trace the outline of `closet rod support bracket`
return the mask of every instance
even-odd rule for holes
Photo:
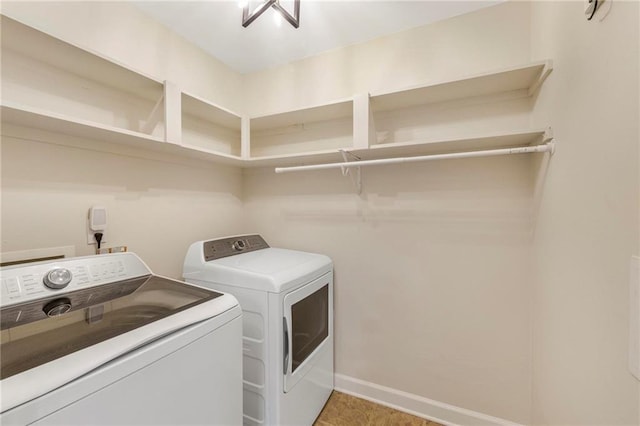
[[[344,162],[344,164],[341,169],[343,176],[349,175],[356,189],[357,194],[360,195],[362,191],[362,186],[361,167],[356,165],[351,165],[358,162],[361,158],[347,150],[341,149],[339,151],[342,155]],[[349,162],[349,155],[355,162]],[[356,169],[355,170],[355,175],[354,177],[352,170]]]
[[[553,129],[551,127],[547,127],[542,137],[542,144],[545,145],[549,148],[547,152],[552,156],[555,152],[555,145]]]

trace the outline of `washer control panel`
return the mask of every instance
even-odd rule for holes
[[[231,237],[215,240],[207,241],[203,243],[203,253],[205,261],[209,261],[238,254],[245,253],[270,247],[260,235],[247,235],[242,236]]]
[[[76,290],[147,275],[151,273],[148,267],[134,253],[118,253],[83,257],[44,263],[37,263],[6,267],[0,270],[0,284],[1,296],[0,303],[2,307],[33,300],[58,294],[62,294]]]
[[[51,289],[61,289],[67,286],[71,282],[73,275],[69,269],[57,267],[52,269],[44,276],[43,281],[44,284]]]

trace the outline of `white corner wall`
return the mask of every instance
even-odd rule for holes
[[[261,232],[272,245],[325,253],[335,261],[335,360],[338,388],[387,402],[400,398],[400,407],[457,423],[456,408],[441,410],[442,403],[525,424],[530,422],[531,392],[530,254],[532,184],[529,158],[525,156],[377,167],[363,169],[364,190],[362,196],[356,195],[350,181],[335,170],[275,175],[273,169],[245,170],[244,194],[247,231]],[[314,57],[246,76],[247,108],[254,114],[299,107],[353,96],[367,91],[393,89],[527,63],[530,59],[529,3],[508,3]],[[464,421],[473,424],[490,424],[499,420],[469,416]]]
[[[534,330],[533,383],[533,423],[543,425],[640,425],[638,383],[628,371],[629,302],[629,266],[631,256],[639,253],[639,119],[639,34],[640,22],[637,2],[614,1],[610,12],[601,23],[602,12],[589,22],[585,19],[581,2],[533,2],[532,7],[532,58],[552,57],[555,64],[554,71],[542,89],[537,105],[540,122],[552,122],[558,149],[549,164],[535,230],[534,251],[535,291],[533,317]]]
[[[242,191],[240,170],[194,161],[188,161],[132,149],[108,155],[109,146],[100,142],[64,137],[21,128],[2,138],[2,252],[73,245],[77,255],[91,254],[95,246],[87,244],[86,216],[90,205],[107,206],[109,223],[104,246],[124,245],[141,256],[156,273],[179,278],[182,272],[182,262],[189,244],[200,239],[241,232]],[[161,80],[170,80],[185,90],[232,108],[241,107],[241,76],[124,2],[43,2],[11,1],[2,3],[2,13],[69,42],[88,48]]]

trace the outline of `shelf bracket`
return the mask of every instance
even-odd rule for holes
[[[352,182],[356,189],[358,195],[361,195],[362,190],[361,166],[352,166],[353,162],[350,163],[349,157],[356,162],[360,160],[361,158],[354,154],[346,150],[340,149],[339,151],[342,155],[344,161],[346,165],[341,167],[341,169],[343,176],[349,176]],[[355,168],[355,177],[353,171]]]
[[[140,128],[140,132],[146,134],[151,135],[157,123],[160,121],[161,115],[163,113],[164,99],[164,92],[157,101],[148,117],[142,124]]]
[[[536,93],[539,88],[549,75],[553,69],[553,63],[551,60],[547,60],[538,78],[530,87],[528,91],[528,96],[531,96]]]
[[[545,145],[549,146],[549,152],[552,157],[555,152],[555,144],[553,131],[551,127],[547,127],[542,137],[542,144]]]

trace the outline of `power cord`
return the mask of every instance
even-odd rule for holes
[[[590,21],[594,17],[596,10],[597,12],[598,6],[598,0],[593,0],[594,4],[594,6],[590,16],[586,19]]]
[[[99,232],[95,232],[97,233],[94,233],[94,237],[97,243],[97,250],[99,250],[101,246],[102,236],[103,238],[103,233]]]

